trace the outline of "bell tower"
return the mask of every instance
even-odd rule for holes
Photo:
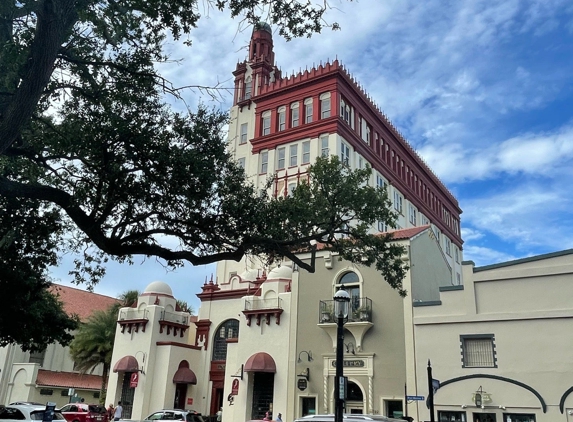
[[[233,73],[235,77],[235,95],[234,104],[238,104],[249,101],[252,97],[259,94],[261,86],[267,85],[271,82],[280,77],[280,72],[274,64],[275,59],[274,56],[272,34],[270,26],[266,23],[260,22],[254,25],[250,43],[248,59],[242,63],[238,63],[236,69]]]

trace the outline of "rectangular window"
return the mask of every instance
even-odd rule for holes
[[[493,368],[497,367],[497,363],[495,353],[494,334],[479,334],[477,335],[460,335],[462,358],[462,366],[466,368]]]
[[[415,226],[417,223],[417,219],[416,210],[414,206],[410,204],[409,207],[409,220],[411,224]]]
[[[304,100],[305,116],[305,123],[311,123],[313,120],[313,102],[312,98],[311,98]]]
[[[460,273],[456,273],[456,277],[457,285],[461,285],[461,275]]]
[[[394,192],[394,209],[400,213],[402,213],[402,197],[400,193],[396,190]]]
[[[350,105],[347,104],[345,100],[341,98],[340,105],[340,116],[346,123],[350,125],[351,121],[350,121],[352,113],[351,114],[351,109]]]
[[[388,230],[387,224],[383,221],[378,221],[378,231],[381,232],[387,232]]]
[[[455,262],[458,263],[459,263],[459,252],[457,248],[458,247],[454,247],[455,258]]]
[[[240,144],[244,144],[247,143],[247,137],[248,127],[248,123],[242,123],[240,129]]]
[[[310,163],[310,141],[304,141],[302,145],[302,164],[306,164]]]
[[[298,159],[297,155],[298,145],[296,144],[292,145],[291,144],[289,151],[289,166],[293,167],[298,165]]]
[[[302,415],[300,416],[315,415],[316,413],[316,397],[300,397],[301,401],[301,405]]]
[[[438,421],[441,422],[468,422],[466,418],[466,412],[460,411],[438,411]]]
[[[277,152],[277,169],[280,170],[285,168],[285,162],[286,152],[284,147],[280,148],[279,148]]]
[[[262,119],[262,136],[270,134],[271,122],[271,117],[270,112],[265,113],[267,114],[263,114]]]
[[[249,80],[245,82],[245,94],[244,99],[249,99],[251,98],[252,90],[252,82],[253,81]]]
[[[504,413],[503,416],[503,422],[536,422],[536,419],[535,414],[522,414],[508,413]]]
[[[445,251],[448,256],[451,256],[451,243],[450,239],[446,238],[445,241]]]
[[[246,162],[246,158],[244,157],[242,157],[237,160],[237,162],[239,167],[243,169],[245,169]]]
[[[321,136],[321,157],[328,157],[329,155],[329,140],[328,135],[323,135],[325,136]]]
[[[261,174],[267,173],[268,167],[268,153],[267,151],[260,153],[261,159],[260,173],[263,173]]]
[[[350,166],[350,150],[348,145],[347,145],[343,142],[341,142],[340,161],[344,164],[348,166]]]
[[[376,183],[377,187],[381,188],[385,188],[386,186],[386,182],[382,176],[378,174],[377,173],[376,179]]]
[[[331,105],[330,97],[330,93],[326,94],[321,95],[320,104],[321,118],[324,119],[330,117]]]
[[[295,103],[291,105],[291,127],[297,127],[299,124],[299,103]]]
[[[281,107],[278,111],[278,130],[280,131],[284,131],[286,128],[286,109],[285,107]]]

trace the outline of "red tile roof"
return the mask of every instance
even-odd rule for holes
[[[400,240],[409,239],[428,229],[431,226],[427,225],[422,226],[403,229],[389,231],[388,233],[392,235],[392,240]]]
[[[68,286],[53,284],[50,291],[57,296],[63,302],[65,311],[69,315],[75,314],[79,316],[80,320],[85,321],[95,310],[105,310],[118,301],[117,299],[107,296]]]
[[[76,388],[92,390],[100,390],[102,382],[102,377],[97,375],[62,372],[57,372],[39,369],[36,381],[36,384],[40,386],[45,386],[67,388]]]

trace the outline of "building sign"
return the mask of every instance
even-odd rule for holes
[[[226,367],[226,365],[224,364],[217,364],[217,370],[224,371],[225,371]]]
[[[238,395],[239,387],[239,381],[238,379],[234,379],[232,383],[232,386],[231,395]]]
[[[343,367],[365,367],[365,360],[356,359],[354,360],[344,360],[343,363]],[[336,367],[336,360],[333,360],[331,364],[332,367]]]
[[[298,389],[302,391],[306,390],[308,384],[306,379],[304,378],[299,378],[298,381],[297,385]]]
[[[131,374],[130,379],[130,388],[136,388],[138,384],[139,376],[140,375],[136,372],[135,372]]]
[[[189,405],[193,405],[193,398],[189,397],[188,399],[187,397],[187,404]]]

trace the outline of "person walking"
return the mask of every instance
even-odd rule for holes
[[[276,420],[276,422],[283,422],[282,419],[282,414],[280,413],[278,413]]]
[[[222,406],[217,413],[216,416],[217,416],[216,418],[217,422],[221,422],[222,420]]]
[[[112,403],[110,403],[107,409],[107,415],[108,421],[112,421],[112,420],[114,417],[114,407]]]
[[[118,401],[118,403],[114,411],[114,421],[119,421],[121,418],[123,409],[121,405],[121,401]]]

